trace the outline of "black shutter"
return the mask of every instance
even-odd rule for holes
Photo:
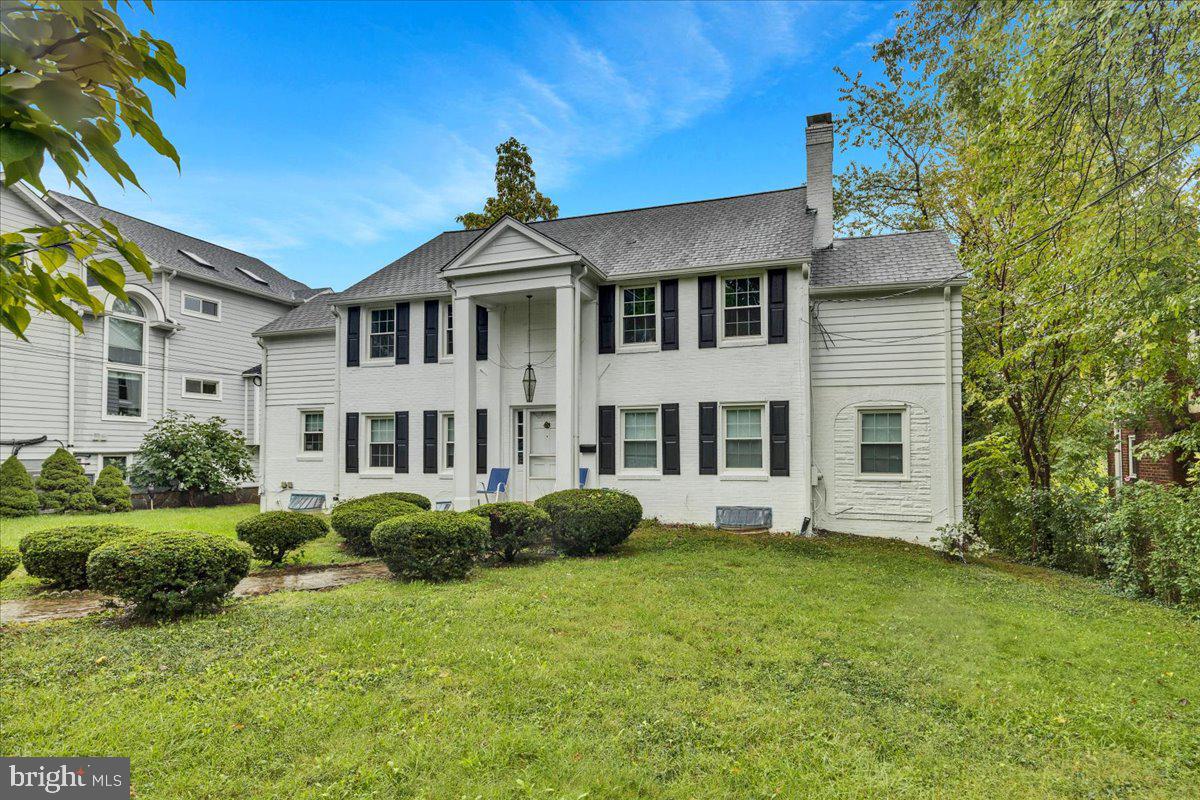
[[[360,366],[360,328],[361,306],[352,306],[347,309],[346,366]]]
[[[770,475],[775,476],[786,476],[790,475],[789,452],[789,401],[773,401],[769,403],[770,413]]]
[[[699,475],[717,475],[717,429],[718,425],[717,402],[701,402],[699,406]]]
[[[488,311],[487,307],[476,305],[476,355],[475,357],[477,361],[486,361],[488,357]]]
[[[787,269],[774,269],[767,272],[768,289],[768,315],[767,324],[769,344],[786,343],[788,339],[787,306]]]
[[[438,448],[437,437],[438,411],[423,411],[423,471],[428,474],[438,473]]]
[[[424,304],[424,363],[438,363],[438,331],[440,323],[440,300],[427,300]]]
[[[598,342],[599,342],[599,354],[610,354],[615,353],[615,286],[603,285],[599,287],[599,306],[598,310],[599,328]]]
[[[397,411],[394,416],[395,438],[395,465],[394,472],[399,473],[407,473],[409,458],[409,415],[407,411]]]
[[[405,302],[395,304],[395,322],[396,326],[395,347],[395,364],[409,364],[410,358],[410,304]]]
[[[698,316],[699,348],[716,348],[716,276],[701,276],[698,280]]]
[[[679,407],[678,403],[662,404],[661,411],[662,421],[663,475],[680,475]]]
[[[351,412],[346,413],[345,432],[345,473],[357,473],[359,469],[358,442],[358,430],[359,414]]]
[[[476,413],[476,424],[477,428],[476,441],[476,458],[477,462],[476,469],[477,474],[487,474],[487,409],[478,409]]]
[[[598,417],[598,469],[600,475],[614,475],[616,470],[615,445],[616,415],[615,406],[599,406]]]
[[[661,350],[678,350],[678,279],[673,279],[661,281],[661,298],[660,302],[661,316]]]

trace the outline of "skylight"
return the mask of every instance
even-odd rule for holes
[[[179,249],[178,252],[197,264],[204,267],[215,270],[217,268],[200,256],[190,251]]]
[[[241,267],[237,267],[236,269],[257,283],[264,285],[268,285],[268,281],[262,278],[253,272]]]

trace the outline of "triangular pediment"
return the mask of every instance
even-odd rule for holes
[[[578,257],[577,253],[535,230],[531,226],[507,216],[495,223],[444,267],[444,271],[448,272],[501,265],[518,265],[522,263],[539,263],[549,260]]]

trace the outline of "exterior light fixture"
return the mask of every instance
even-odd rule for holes
[[[532,295],[527,295],[527,364],[521,381],[524,391],[525,399],[527,403],[533,403],[534,399],[537,382],[535,373],[532,365],[531,352],[531,326],[532,322],[531,313],[531,303]]]

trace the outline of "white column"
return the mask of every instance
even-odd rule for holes
[[[467,510],[475,504],[476,494],[476,370],[474,339],[475,302],[469,297],[457,297],[453,300],[454,376],[454,410],[455,444],[453,484],[454,488],[453,509],[458,510]],[[439,438],[445,435],[443,431],[439,431]]]
[[[597,364],[598,344],[598,304],[593,300],[584,300],[581,308],[579,337],[580,343],[579,392],[579,441],[585,444],[598,445],[597,399],[598,389]],[[588,485],[593,488],[598,486],[598,458],[596,454],[586,455],[580,454],[579,466],[589,468]]]
[[[576,288],[572,280],[572,285],[556,287],[555,344],[556,374],[555,378],[556,412],[556,490],[578,488],[577,460],[576,387],[577,383],[576,366]]]

